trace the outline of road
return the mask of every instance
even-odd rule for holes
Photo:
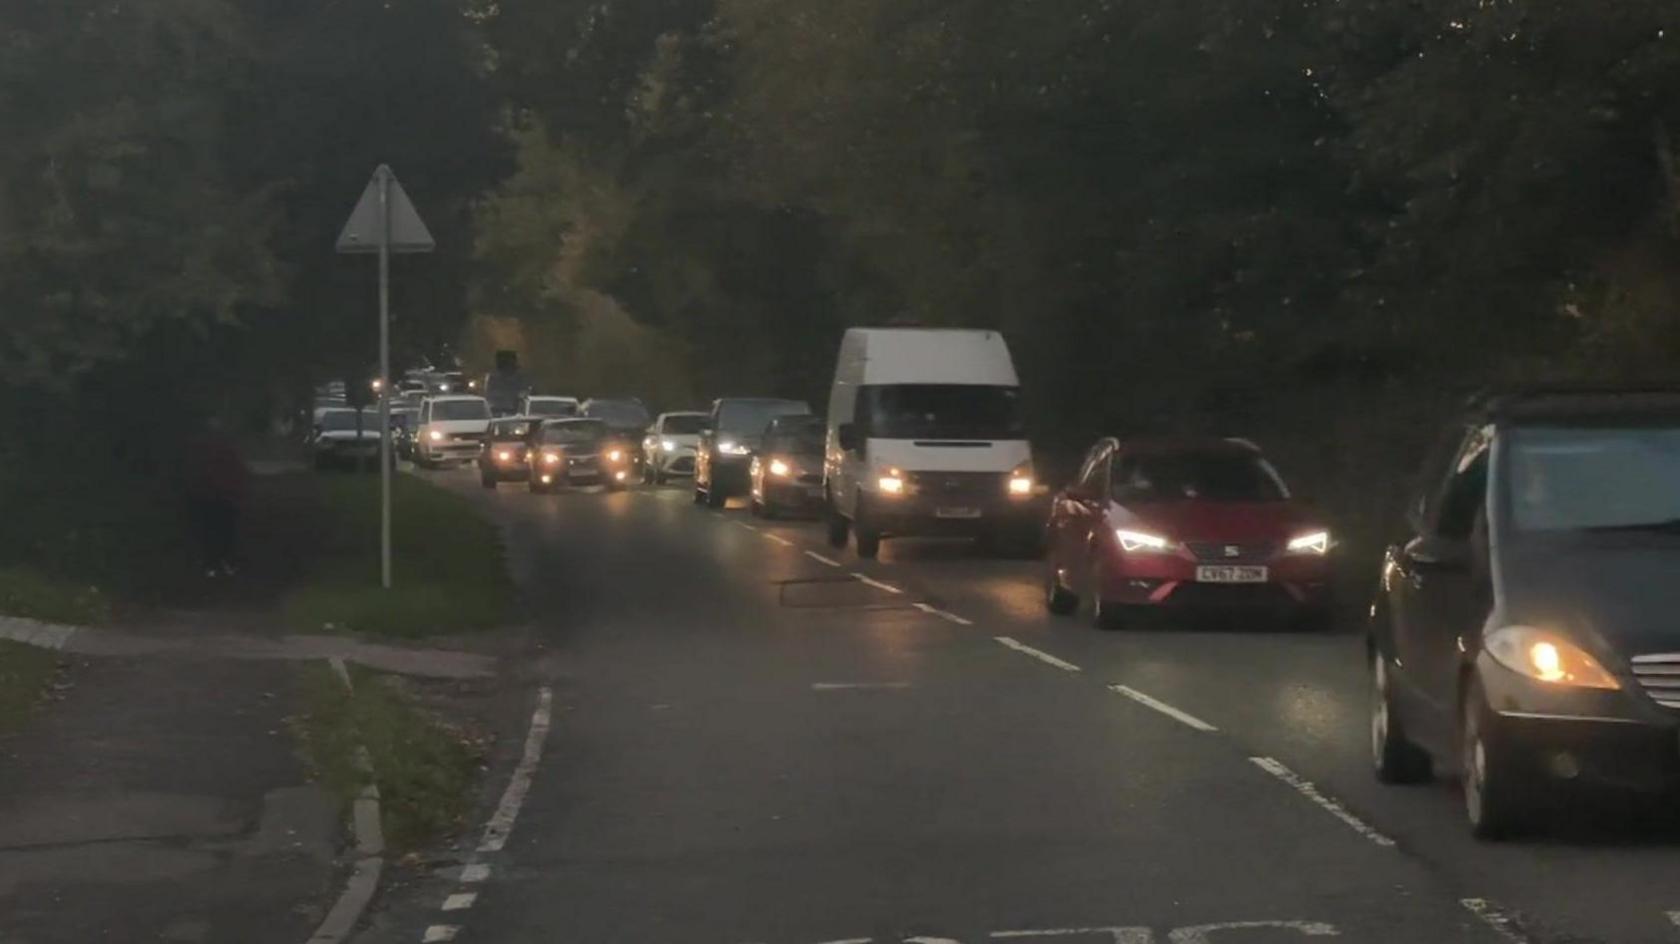
[[[1564,834],[1497,846],[1469,840],[1451,787],[1382,788],[1369,775],[1362,645],[1353,626],[1328,635],[1159,628],[1108,633],[1043,612],[1037,563],[987,559],[962,542],[888,542],[876,563],[826,548],[816,523],[760,523],[737,506],[722,514],[695,507],[683,489],[534,496],[515,486],[484,493],[467,474],[438,473],[504,525],[539,637],[553,654],[553,729],[511,841],[492,857],[472,905],[418,922],[467,942],[678,942],[746,944],[1027,941],[1268,944],[1331,936],[1358,942],[1680,942],[1680,834],[1638,824],[1565,824]]]

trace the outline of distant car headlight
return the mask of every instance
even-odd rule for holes
[[[1321,530],[1300,535],[1290,540],[1287,544],[1287,550],[1291,553],[1302,553],[1323,555],[1327,553],[1330,547],[1330,532]]]
[[[792,472],[791,467],[784,461],[780,459],[772,459],[769,465],[769,471],[772,476],[784,478],[789,477]]]
[[[433,430],[429,432],[429,439],[434,442],[440,442],[444,440],[444,432],[437,430]]]
[[[553,465],[558,464],[561,460],[560,453],[550,452],[543,454],[543,460],[545,464]]]
[[[1620,688],[1620,683],[1589,654],[1559,634],[1528,626],[1515,625],[1501,628],[1488,635],[1485,645],[1490,656],[1503,666],[1535,680],[1562,686],[1615,690]]]
[[[677,450],[678,446],[676,442],[672,440],[666,439],[660,441],[660,448],[666,452],[673,452]]]
[[[742,456],[750,454],[750,449],[744,445],[731,440],[723,440],[718,443],[718,451],[723,454],[727,455]]]
[[[1156,553],[1166,553],[1172,549],[1172,542],[1161,536],[1146,532],[1126,529],[1117,529],[1116,536],[1125,552]]]
[[[506,450],[502,450],[497,453],[497,457],[499,461],[506,462],[512,461],[513,457],[513,452]]]
[[[624,458],[624,454],[622,450],[614,449],[608,452],[608,459],[612,462],[619,462]]]
[[[883,494],[893,496],[903,495],[906,490],[906,482],[903,472],[895,468],[885,470],[878,478],[877,483],[878,490]]]

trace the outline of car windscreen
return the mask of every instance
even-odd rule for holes
[[[811,414],[809,406],[803,402],[786,400],[726,400],[721,403],[718,413],[718,432],[741,436],[760,436],[764,434],[771,421],[782,416]]]
[[[665,417],[662,428],[662,432],[667,435],[698,435],[706,425],[707,417],[703,414],[685,414]]]
[[[354,430],[358,428],[358,412],[353,410],[330,410],[320,414],[317,424],[321,430],[329,432]]]
[[[1122,503],[1195,500],[1242,502],[1278,501],[1289,497],[1276,472],[1259,456],[1236,453],[1212,452],[1184,452],[1121,457],[1114,470],[1113,491],[1115,499]]]
[[[549,417],[566,417],[575,416],[578,411],[578,406],[574,401],[555,399],[540,399],[534,398],[529,401],[527,412],[531,415]]]
[[[432,420],[437,421],[456,421],[490,419],[489,403],[481,399],[470,400],[455,400],[435,401],[432,406]]]
[[[644,429],[650,424],[650,417],[645,407],[638,402],[629,400],[595,400],[590,402],[585,412],[589,417],[601,420],[614,428],[623,429]]]
[[[1510,431],[1501,480],[1516,531],[1545,532],[1631,530],[1680,530],[1680,429],[1679,420],[1674,427],[1624,428],[1523,428]]]
[[[820,426],[809,426],[787,431],[778,431],[766,437],[763,452],[790,455],[822,455],[825,447],[825,430]]]
[[[607,433],[606,424],[598,422],[574,422],[544,426],[541,435],[541,442],[546,445],[574,446],[598,443]]]
[[[950,439],[973,440],[1019,439],[1025,436],[1018,388],[1004,386],[947,384],[864,385],[859,391],[857,417],[867,437],[892,439]]]
[[[499,421],[491,423],[490,432],[491,438],[497,441],[521,441],[529,436],[532,425],[530,421]]]

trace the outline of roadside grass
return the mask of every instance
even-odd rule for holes
[[[79,584],[53,578],[35,569],[26,567],[0,567],[0,615],[23,617],[48,622],[79,625],[98,625],[108,621],[111,614],[111,601],[98,587]]]
[[[354,691],[348,690],[329,665],[311,664],[299,671],[303,710],[291,720],[292,733],[305,762],[346,812],[368,779],[355,765],[357,745],[366,745],[373,769],[373,781],[379,790],[383,829],[388,847],[399,854],[425,847],[463,828],[483,751],[470,737],[436,719],[403,690],[401,680],[360,669],[351,669]]]
[[[45,695],[58,667],[57,655],[47,650],[0,640],[0,735],[11,733],[22,727]]]
[[[393,480],[393,530],[394,590],[386,591],[379,586],[379,486],[377,476],[303,474],[322,523],[304,581],[287,595],[282,605],[287,623],[302,631],[348,632],[409,638],[436,634],[489,629],[505,623],[514,594],[498,532],[465,498],[410,476],[398,475]]]

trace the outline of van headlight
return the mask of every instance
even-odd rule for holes
[[[1615,690],[1620,689],[1620,683],[1589,654],[1559,634],[1528,626],[1516,625],[1501,628],[1489,634],[1485,642],[1486,651],[1499,664],[1531,679],[1560,686]]]
[[[771,475],[776,477],[783,478],[789,477],[791,473],[791,468],[786,462],[779,458],[771,460],[768,468]]]
[[[430,440],[434,442],[441,442],[444,438],[444,432],[437,430],[432,430],[429,434]]]
[[[1031,462],[1021,464],[1011,472],[1008,482],[1008,492],[1013,497],[1021,497],[1030,496],[1034,491],[1035,483]]]
[[[896,468],[890,468],[883,471],[877,479],[877,488],[880,493],[890,496],[899,496],[904,494],[906,490],[906,480],[903,472]]]

